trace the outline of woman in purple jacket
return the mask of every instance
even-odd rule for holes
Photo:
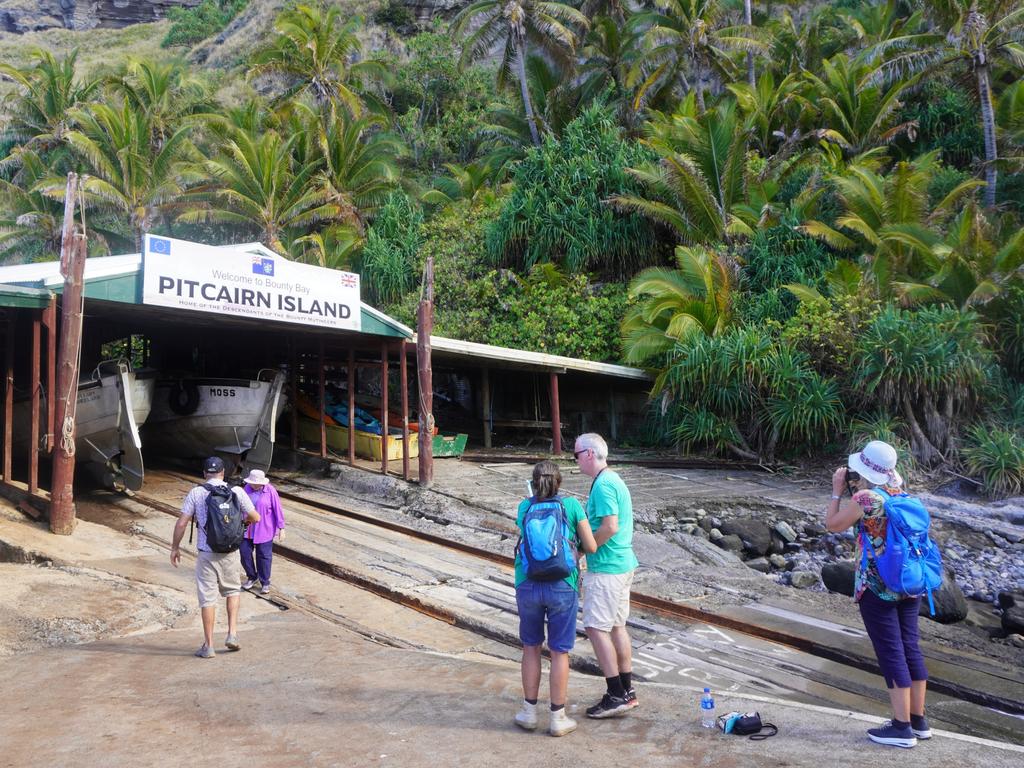
[[[262,470],[252,470],[244,480],[246,484],[244,489],[259,513],[259,521],[248,527],[240,547],[241,563],[246,575],[246,580],[242,585],[242,589],[251,589],[258,578],[261,585],[260,594],[269,594],[271,585],[271,571],[273,539],[277,534],[278,542],[283,542],[285,523],[278,493]]]

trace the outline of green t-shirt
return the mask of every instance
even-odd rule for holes
[[[597,573],[620,574],[634,570],[639,564],[632,548],[633,528],[633,514],[631,498],[628,488],[618,474],[605,468],[594,481],[587,502],[586,513],[595,535],[601,524],[602,518],[611,515],[618,515],[618,530],[611,538],[598,548],[597,553],[587,554],[587,567],[589,571]]]
[[[578,537],[576,533],[579,522],[586,518],[583,508],[579,501],[572,497],[563,497],[562,501],[566,514],[567,524],[572,534],[571,541],[579,548]],[[515,561],[515,586],[517,587],[526,580],[525,566],[520,555],[517,550]],[[530,499],[524,499],[519,505],[516,523],[522,537],[523,530],[522,526],[524,517],[530,505]],[[574,569],[570,576],[563,580],[574,589],[578,590],[578,569]]]

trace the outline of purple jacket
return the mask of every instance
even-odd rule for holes
[[[253,503],[261,519],[248,527],[245,536],[257,544],[268,542],[272,540],[278,530],[285,528],[285,523],[278,493],[272,485],[268,484],[260,491],[255,490],[251,485],[246,484],[244,490]]]

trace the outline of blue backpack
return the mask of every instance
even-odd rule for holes
[[[528,579],[542,582],[562,580],[570,576],[576,569],[576,554],[573,533],[569,528],[565,509],[560,495],[543,501],[530,498],[530,505],[523,518],[522,534],[516,549],[522,558]]]
[[[929,538],[930,517],[921,500],[903,493],[892,496],[879,487],[873,490],[883,497],[888,524],[885,549],[880,556],[876,553],[869,537],[862,525],[860,530],[863,541],[862,551],[865,568],[867,563],[867,549],[871,550],[879,574],[886,587],[895,592],[915,596],[923,594],[927,595],[931,615],[935,615],[932,593],[941,586],[943,575],[942,559],[937,546]]]

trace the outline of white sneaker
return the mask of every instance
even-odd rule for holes
[[[241,589],[245,590],[249,590],[253,587],[255,583],[255,579],[248,579],[241,585]]]
[[[517,726],[526,730],[535,730],[537,726],[538,722],[536,710],[536,704],[530,704],[524,700],[520,711],[516,713],[514,720]]]
[[[567,715],[565,708],[552,712],[550,716],[549,730],[550,736],[562,736],[568,734],[577,729],[577,722]]]

